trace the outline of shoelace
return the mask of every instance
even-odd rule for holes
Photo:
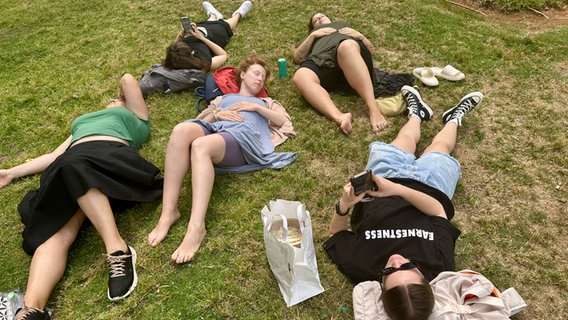
[[[408,108],[411,114],[417,114],[418,112],[418,101],[417,97],[413,94],[411,93],[407,93],[405,97],[407,101],[408,105]]]
[[[125,275],[125,267],[126,259],[130,257],[130,255],[121,255],[117,256],[107,255],[107,260],[109,264],[110,274],[110,278],[120,277]]]
[[[23,307],[23,312],[20,313],[20,312],[17,313],[14,319],[17,320],[25,320],[30,316],[36,313],[43,313],[45,312],[41,310],[33,307]]]
[[[453,112],[452,117],[452,118],[456,118],[456,117],[461,119],[462,117],[474,108],[476,104],[473,98],[468,98],[462,102],[458,108]]]

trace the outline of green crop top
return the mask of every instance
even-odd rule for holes
[[[72,139],[71,144],[76,141],[84,137],[92,135],[101,135],[110,136],[123,139],[129,142],[131,146],[138,148],[148,140],[150,127],[149,122],[141,119],[125,107],[120,106],[116,106],[90,113],[80,116],[74,120],[71,126]]]

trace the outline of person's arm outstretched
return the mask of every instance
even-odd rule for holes
[[[40,156],[33,159],[29,161],[9,169],[0,169],[0,188],[4,187],[11,183],[14,179],[41,172],[46,169],[49,165],[69,147],[71,140],[72,136],[69,136],[66,140],[53,151]]]
[[[379,197],[400,196],[426,215],[447,218],[445,211],[441,203],[434,198],[426,194],[399,184],[393,182],[387,179],[380,177],[378,177],[373,174],[373,180],[377,186],[377,191],[367,191],[366,193],[374,197]]]

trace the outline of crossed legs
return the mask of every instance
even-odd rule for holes
[[[100,235],[105,245],[107,254],[120,250],[126,252],[128,248],[118,231],[108,199],[99,189],[93,188],[76,200],[81,209],[57,232],[37,248],[32,258],[24,301],[25,306],[44,309],[51,293],[64,274],[66,268],[69,249],[75,240],[83,222],[87,216]]]
[[[225,155],[225,141],[222,136],[215,134],[205,136],[200,125],[188,122],[176,125],[171,135],[166,152],[164,175],[163,209],[157,225],[148,237],[149,244],[155,246],[162,242],[172,225],[181,217],[177,205],[185,176],[191,167],[192,175],[192,205],[190,218],[185,236],[180,245],[174,252],[170,258],[177,263],[184,263],[191,260],[198,249],[206,234],[205,223],[205,217],[215,179],[214,164],[220,163]]]

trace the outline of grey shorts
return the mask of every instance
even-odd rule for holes
[[[223,137],[225,141],[226,146],[225,150],[225,154],[223,160],[215,166],[222,167],[234,167],[241,166],[247,164],[241,149],[233,135],[228,132],[212,132],[202,126],[205,135],[216,133]]]

